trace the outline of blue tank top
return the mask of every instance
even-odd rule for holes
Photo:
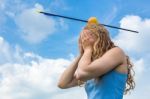
[[[87,98],[90,99],[122,99],[123,97],[123,95],[125,88],[127,78],[127,74],[121,73],[115,70],[113,70],[109,72],[102,76],[98,81],[99,82],[95,82],[94,79],[88,80],[87,81],[85,84],[85,90],[87,94]]]

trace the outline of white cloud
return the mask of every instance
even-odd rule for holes
[[[68,99],[72,98],[72,95],[77,96],[78,96],[83,99],[83,97],[85,97],[83,90],[85,89],[81,88],[73,88],[66,90],[62,90],[57,87],[57,83],[61,73],[63,72],[65,68],[69,65],[71,61],[70,60],[60,59],[45,59],[33,54],[34,53],[28,53],[24,55],[27,57],[38,58],[38,61],[30,60],[30,65],[29,63],[25,64],[17,64],[7,63],[0,66],[0,75],[1,73],[0,88],[0,97],[2,99],[41,99],[42,96],[42,99],[60,99],[60,97],[66,97],[63,99]],[[82,92],[83,93],[82,95],[78,94]],[[66,94],[71,94],[69,95]]]
[[[0,9],[2,13],[11,18],[14,18],[16,14],[22,12],[23,9],[28,8],[26,7],[30,5],[26,5],[26,3],[22,1],[24,0],[12,0],[14,1],[10,0],[1,0],[0,3]],[[11,6],[14,5],[16,6]]]
[[[27,4],[27,2],[20,0],[13,0],[15,1],[7,0],[1,0],[0,3],[0,10],[2,14],[0,16],[0,30],[7,31],[2,29],[4,28],[2,27],[6,27],[4,23],[5,23],[11,19],[11,22],[15,22],[15,23],[18,28],[17,28],[13,30],[17,30],[14,32],[21,33],[17,36],[19,36],[29,43],[34,44],[40,43],[41,42],[47,38],[55,32],[57,31],[55,30],[59,30],[59,32],[68,29],[68,26],[63,19],[57,20],[52,19],[52,17],[48,17],[42,14],[38,13],[37,12],[38,9],[43,10],[44,10],[43,6],[41,4],[37,3],[34,4],[34,8],[33,5],[33,3],[29,4]],[[9,5],[14,5],[16,6],[11,6]],[[47,12],[47,9],[46,10]]]
[[[7,23],[14,22],[14,19],[16,15],[17,14],[21,12],[22,12],[23,9],[28,8],[26,7],[30,5],[26,5],[23,1],[24,0],[0,0],[0,13],[1,11],[0,18],[0,32],[3,33],[7,31],[7,30],[11,30],[13,32],[11,29],[12,27],[7,24]],[[12,28],[15,30],[18,30],[16,29],[14,29],[15,26]]]
[[[150,19],[142,19],[141,17],[132,15],[127,15],[129,16],[125,16],[120,22],[121,23],[121,27],[122,27],[130,29],[137,30],[139,31],[139,34],[137,34],[130,32],[124,31],[120,31],[118,35],[113,39],[116,41],[117,41],[118,45],[122,47],[128,51],[141,54],[145,53],[150,52],[150,46],[148,46],[148,42],[150,42],[150,38],[149,40],[150,35],[149,30],[150,32]]]
[[[38,9],[43,10],[43,9],[42,5],[38,4],[35,4],[35,8],[28,9],[24,10],[21,14],[16,17],[16,23],[20,28],[23,32],[23,34],[21,34],[23,38],[27,41],[31,43],[38,43],[45,39],[51,34],[55,32],[56,28],[56,23],[53,19],[42,14],[37,13],[36,10]]]
[[[4,62],[8,62],[9,61],[10,63],[11,59],[11,56],[10,45],[6,42],[5,41],[1,36],[0,38],[0,64]]]
[[[57,83],[59,78],[61,74],[70,63],[73,59],[73,54],[72,56],[69,60],[61,58],[55,59],[50,59],[44,58],[31,52],[23,52],[21,48],[17,47],[14,49],[16,50],[15,54],[13,54],[13,50],[14,50],[10,45],[4,38],[0,37],[0,47],[5,49],[4,53],[2,48],[0,57],[4,59],[8,59],[8,57],[12,59],[13,59],[15,56],[18,61],[12,62],[8,61],[4,61],[0,66],[0,99],[48,99],[60,99],[60,97],[65,97],[65,99],[69,99],[73,96],[78,96],[83,99],[86,96],[83,91],[85,89],[81,88],[71,88],[67,90],[62,90],[57,87]],[[7,57],[2,57],[3,54],[8,54],[5,52],[11,53],[12,54]],[[83,93],[82,95],[79,93]],[[66,95],[69,94],[71,95]]]
[[[68,26],[63,19],[55,20],[51,17],[48,17],[45,15],[38,13],[37,10],[44,10],[43,6],[41,4],[37,3],[36,3],[34,8],[26,9],[23,10],[22,13],[21,13],[16,16],[15,21],[17,25],[20,29],[20,32],[23,34],[20,34],[23,38],[24,39],[30,43],[32,44],[36,44],[41,42],[47,38],[51,35],[58,30],[59,30],[59,32],[63,30],[67,30],[68,28]],[[13,16],[11,13],[7,13],[8,15]]]
[[[4,64],[0,66],[0,72],[2,76],[2,79],[0,83],[1,88],[0,89],[0,94],[4,94],[0,96],[1,99],[6,99],[7,97],[10,99],[41,99],[41,97],[43,97],[42,99],[48,99],[57,94],[59,95],[59,92],[63,91],[59,89],[58,90],[57,83],[60,73],[62,73],[66,66],[69,65],[70,61],[69,60],[61,59],[55,59],[57,60],[49,59],[41,59],[43,60],[35,61],[29,61],[32,63],[28,64],[9,64],[11,63]]]
[[[140,73],[141,74],[144,70],[145,68],[144,67],[145,63],[144,65],[144,60],[142,59],[139,60],[134,62],[136,67],[134,68],[136,72]]]
[[[24,53],[22,49],[17,45],[13,46],[9,43],[2,37],[0,35],[0,49],[1,47],[0,52],[0,64],[9,63],[17,63],[15,62],[20,63],[24,63],[25,61],[26,60],[27,62],[26,58],[22,56],[24,56]]]
[[[68,89],[66,91],[68,92],[64,92],[53,96],[51,99],[78,99],[76,98],[81,99],[87,99],[87,98],[84,88],[75,87],[77,88],[73,88],[69,91],[67,91]]]

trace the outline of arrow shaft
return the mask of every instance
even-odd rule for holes
[[[45,15],[52,16],[54,16],[64,18],[73,20],[78,21],[85,22],[89,22],[87,20],[77,19],[79,18],[74,18],[66,16],[59,15],[45,12],[39,12]],[[126,31],[135,32],[133,33],[138,33],[140,32],[128,29],[118,27],[110,25],[103,24],[99,24],[107,27],[123,30]]]

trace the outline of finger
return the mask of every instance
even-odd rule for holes
[[[82,39],[87,39],[88,37],[87,33],[85,32],[83,32],[82,35]]]
[[[87,37],[91,37],[92,35],[91,31],[86,31],[86,34],[85,34]]]
[[[92,35],[93,34],[89,31],[87,31],[86,36],[91,37]]]
[[[87,40],[91,39],[91,37],[90,33],[91,35],[90,31],[84,31],[84,33],[83,31],[81,35],[82,37],[82,42],[86,42]]]
[[[80,41],[83,42],[84,38],[82,32],[80,36]]]
[[[82,33],[81,36],[81,42],[84,42],[82,41],[86,38],[85,37]]]
[[[81,39],[84,39],[85,37],[85,35],[83,31],[81,34]]]
[[[89,40],[90,38],[91,37],[87,34],[85,34],[84,39],[85,40]]]
[[[94,39],[95,38],[93,34],[92,33],[88,33],[87,36],[89,39]]]
[[[82,40],[84,36],[84,32],[81,32],[81,38]]]

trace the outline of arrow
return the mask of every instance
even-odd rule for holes
[[[44,12],[39,10],[36,12],[41,13],[48,16],[54,16],[63,18],[72,20],[84,22],[89,22],[86,20],[84,20],[76,18],[66,16],[55,14]],[[99,24],[107,27],[108,27],[122,30],[136,33],[140,33],[137,31],[128,29],[122,28],[115,26],[103,24]]]

